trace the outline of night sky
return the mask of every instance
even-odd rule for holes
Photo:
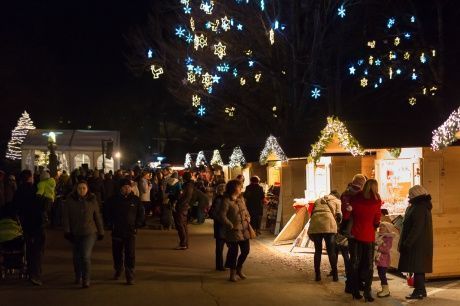
[[[122,141],[128,142],[135,138],[140,143],[145,140],[144,136],[131,136],[129,132],[137,135],[140,129],[149,129],[148,124],[143,124],[154,118],[161,98],[168,97],[160,82],[152,82],[150,78],[137,78],[127,69],[125,54],[128,47],[124,37],[132,27],[144,23],[153,1],[143,0],[119,1],[98,0],[73,2],[65,1],[1,1],[0,10],[0,154],[2,154],[16,121],[23,110],[28,110],[38,128],[69,128],[122,129]],[[447,39],[449,88],[445,105],[447,114],[460,104],[458,83],[458,75],[460,50],[458,40],[460,30],[458,24],[459,10],[453,5],[454,10],[448,10],[445,23]],[[392,116],[401,121],[401,112],[396,108],[380,105],[375,108],[382,125],[391,125]],[[419,120],[430,108],[422,107],[412,113],[408,121]],[[443,121],[440,117],[428,121],[424,133]],[[431,13],[428,2],[423,2],[425,12]],[[137,124],[133,125],[132,118],[142,116]],[[319,118],[318,127],[324,125],[325,119]],[[375,114],[365,115],[365,119],[375,118]],[[392,126],[405,126],[400,121]]]

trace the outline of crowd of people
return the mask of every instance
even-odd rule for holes
[[[229,280],[233,282],[246,279],[243,267],[250,250],[250,240],[261,234],[260,230],[265,194],[258,177],[254,176],[244,190],[244,176],[240,175],[227,182],[211,170],[204,168],[197,172],[187,171],[180,173],[165,168],[154,172],[140,169],[102,174],[98,170],[78,169],[69,174],[64,171],[53,177],[47,169],[41,169],[37,174],[25,169],[19,174],[17,185],[15,176],[7,176],[0,170],[0,207],[2,216],[18,216],[23,229],[26,246],[27,271],[31,282],[36,285],[41,285],[41,264],[44,252],[47,226],[63,226],[64,236],[72,245],[75,279],[75,283],[85,288],[90,287],[91,275],[91,254],[96,241],[104,239],[106,230],[111,230],[114,279],[119,280],[124,272],[127,284],[132,285],[135,280],[135,238],[138,229],[145,226],[149,216],[158,216],[163,230],[171,229],[173,225],[177,231],[179,243],[176,250],[186,251],[190,246],[188,224],[203,224],[207,214],[214,221],[215,255],[215,270],[230,272]],[[316,200],[310,218],[308,234],[315,247],[314,261],[315,281],[321,281],[321,259],[324,240],[331,269],[330,275],[335,282],[339,280],[337,265],[339,253],[342,254],[345,267],[345,292],[351,294],[354,299],[364,299],[369,302],[373,302],[371,287],[375,264],[383,288],[377,293],[377,297],[386,297],[390,295],[386,274],[390,263],[390,255],[395,229],[388,217],[382,214],[382,201],[379,194],[377,181],[357,173],[342,195],[335,191]],[[417,185],[409,190],[409,206],[406,212],[398,248],[400,254],[399,271],[414,273],[415,289],[407,299],[421,299],[426,297],[425,273],[432,272],[433,242],[430,196],[423,186]],[[226,245],[228,249],[224,263],[224,249]]]
[[[352,295],[353,299],[360,299],[364,298],[367,303],[374,301],[371,289],[375,265],[381,282],[381,289],[376,295],[381,298],[390,296],[390,291],[386,274],[391,262],[391,250],[396,230],[389,217],[382,213],[381,207],[383,203],[378,191],[378,182],[374,179],[369,179],[358,173],[341,195],[336,191],[315,201],[311,216],[308,234],[315,247],[314,261],[315,281],[321,281],[321,257],[324,240],[331,269],[330,275],[334,281],[339,281],[337,268],[338,254],[342,254],[345,267],[345,292]],[[425,273],[432,273],[433,249],[433,235],[431,209],[432,209],[431,198],[426,189],[418,184],[409,189],[409,206],[406,211],[398,247],[400,258],[398,268],[400,272],[414,273],[414,291],[405,299],[422,299],[427,296],[425,285]]]

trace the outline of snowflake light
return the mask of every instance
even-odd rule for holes
[[[192,98],[192,103],[193,107],[197,107],[201,105],[201,97],[197,95],[193,95]]]
[[[277,140],[274,136],[270,135],[267,139],[264,148],[261,152],[259,159],[259,161],[261,165],[265,165],[268,161],[269,156],[272,154],[276,155],[277,160],[283,161],[287,161],[287,157],[282,149],[279,144]]]
[[[218,44],[214,45],[214,54],[217,55],[221,60],[226,54],[226,46],[219,42]]]
[[[344,18],[346,14],[346,8],[345,10],[343,3],[338,9],[338,13],[337,11],[338,16],[341,16],[339,17]]]
[[[151,65],[150,68],[154,79],[158,79],[164,72],[162,67],[156,67],[155,65]]]
[[[431,146],[434,151],[437,151],[446,147],[458,140],[456,136],[460,130],[460,107],[452,113],[449,117],[437,130],[433,131],[432,143]]]
[[[203,165],[206,165],[207,163],[206,158],[204,152],[205,151],[199,151],[196,159],[196,163],[195,164],[197,168]]]
[[[227,63],[223,63],[223,64],[217,66],[217,70],[220,72],[228,72],[230,68],[228,64]]]
[[[197,114],[202,117],[206,114],[206,106],[205,108],[202,104],[198,109]]]
[[[316,87],[312,90],[311,91],[311,97],[315,99],[318,99],[321,95],[321,90]]]
[[[191,14],[191,7],[189,6],[185,6],[183,9],[185,14]]]
[[[180,38],[185,36],[185,30],[186,29],[182,28],[182,26],[180,26],[176,28],[175,31],[175,35],[179,37]]]
[[[246,163],[246,161],[243,153],[240,147],[238,146],[236,147],[235,147],[230,157],[229,165],[231,169],[232,168],[241,167],[245,165]]]
[[[317,163],[326,150],[327,146],[333,141],[335,134],[337,137],[340,145],[345,149],[350,152],[353,156],[364,155],[364,150],[359,144],[357,140],[349,133],[344,123],[338,119],[333,117],[328,117],[326,126],[321,132],[320,138],[316,143],[311,146],[311,151],[309,155],[308,160],[312,162]]]
[[[188,33],[185,39],[188,44],[191,44],[194,40],[194,36],[190,33]]]
[[[213,154],[210,164],[213,165],[224,166],[224,163],[220,154],[219,150],[215,150],[214,149]]]
[[[203,84],[205,89],[207,89],[212,86],[213,82],[212,77],[207,71],[206,73],[202,75],[202,84]]]

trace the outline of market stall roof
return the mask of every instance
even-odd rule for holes
[[[31,149],[35,148],[40,149],[46,149],[48,142],[48,136],[50,132],[54,132],[56,135],[56,143],[58,147],[58,150],[67,150],[71,149],[76,150],[101,150],[101,140],[114,140],[114,148],[119,147],[120,141],[120,135],[119,131],[88,130],[58,130],[36,129],[29,131],[22,145],[22,149]]]
[[[437,129],[433,133],[432,141],[431,146],[434,151],[436,151],[448,146],[453,143],[457,141],[460,137],[460,106],[457,110],[453,111],[447,120]]]
[[[261,152],[259,159],[260,164],[264,165],[265,164],[269,161],[271,160],[275,160],[286,161],[287,157],[277,140],[273,135],[270,135],[267,139],[264,147],[262,151]]]

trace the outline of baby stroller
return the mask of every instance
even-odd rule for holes
[[[11,218],[0,219],[0,279],[4,279],[17,276],[21,279],[27,278],[25,255],[25,242],[21,225],[18,219]]]

